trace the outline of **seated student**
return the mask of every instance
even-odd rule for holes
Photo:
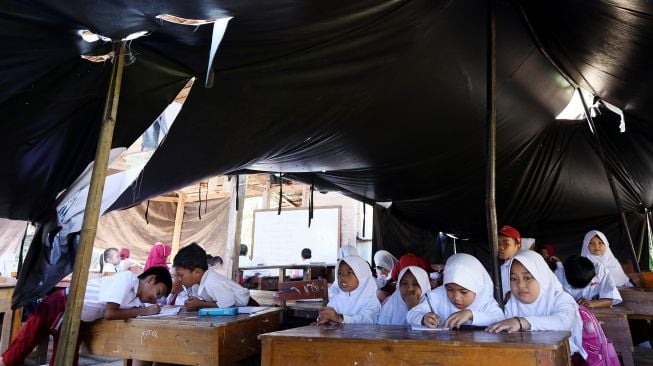
[[[238,306],[246,306],[250,298],[249,290],[242,287],[228,278],[214,271],[208,271],[207,256],[205,250],[196,243],[193,243],[180,249],[174,259],[173,264],[179,281],[191,291],[191,297],[184,302],[184,307],[190,311],[196,311],[201,308],[208,308],[215,307],[224,308]]]
[[[336,264],[337,283],[334,283],[329,289],[329,301],[326,307],[321,308],[319,312],[318,326],[330,322],[360,324],[375,324],[380,310],[380,304],[376,296],[376,285],[371,272],[369,265],[364,259],[357,255],[353,256],[346,256]]]
[[[130,271],[124,271],[112,276],[90,279],[87,284],[81,317],[82,322],[91,322],[101,318],[109,320],[126,319],[142,315],[152,315],[160,312],[160,308],[156,303],[159,298],[167,296],[172,286],[170,274],[163,268],[152,268],[137,277]],[[51,292],[28,318],[26,323],[21,327],[20,332],[2,355],[3,365],[22,365],[26,357],[44,338],[48,337],[50,328],[65,310],[67,298],[66,289],[62,289]],[[55,336],[51,365],[55,358],[58,336]],[[144,303],[154,304],[146,307]]]
[[[505,297],[510,290],[510,267],[512,259],[521,249],[521,235],[515,228],[505,225],[498,230],[498,253],[499,259],[504,261],[500,268],[503,296]]]
[[[401,271],[399,275],[399,290],[394,292],[382,305],[377,324],[388,325],[408,325],[406,317],[409,310],[419,304],[427,293],[431,290],[428,275],[423,269],[415,266],[408,266]]]
[[[114,273],[119,271],[119,265],[121,260],[120,257],[120,251],[116,248],[107,248],[104,252],[100,259],[100,274],[107,273]]]
[[[564,289],[572,295],[578,304],[589,308],[606,307],[610,307],[619,303],[622,301],[619,291],[617,289],[611,276],[603,266],[599,263],[592,263],[589,259],[579,255],[573,255],[564,261],[564,268],[559,261],[555,274],[562,284]]]
[[[578,352],[583,359],[588,356],[582,347],[582,321],[578,310],[578,306],[571,295],[564,291],[561,285],[540,254],[533,251],[521,251],[513,257],[510,269],[510,295],[505,307],[505,315],[506,319],[493,324],[485,330],[497,333],[503,331],[513,332],[525,330],[554,330],[571,332],[570,345],[572,354]]]
[[[177,278],[176,271],[173,266],[170,270],[170,273],[172,281],[172,285],[170,293],[163,302],[164,305],[184,305],[184,303],[188,298],[186,291],[183,290],[181,281]]]
[[[629,277],[625,273],[619,261],[616,259],[611,250],[606,236],[602,232],[595,230],[591,230],[585,235],[581,251],[581,255],[588,258],[594,263],[599,262],[606,268],[611,275],[617,287],[632,287]]]
[[[171,245],[158,242],[151,247],[149,252],[144,267],[144,271],[151,267],[157,266],[162,267],[169,269],[167,262],[168,258],[171,253]]]
[[[118,267],[118,271],[124,271],[128,270],[132,271],[137,274],[141,272],[141,267],[139,263],[130,257],[130,250],[127,248],[121,248],[119,252],[120,257],[120,261]]]
[[[548,242],[544,242],[540,247],[538,251],[542,256],[550,267],[552,271],[556,271],[557,267],[557,262],[561,261],[556,255],[556,248],[554,244]]]
[[[431,328],[443,327],[448,328],[457,328],[464,324],[485,326],[504,318],[503,313],[493,296],[493,284],[486,270],[476,258],[468,254],[460,253],[450,257],[445,264],[443,285],[427,293],[425,299],[420,304],[409,311],[407,315],[408,323],[412,325],[424,325]]]

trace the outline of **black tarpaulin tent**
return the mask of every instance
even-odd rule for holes
[[[123,194],[112,208],[117,210],[208,176],[249,171],[283,172],[326,189],[338,190],[368,202],[393,201],[386,219],[414,230],[377,231],[376,244],[398,254],[406,250],[429,253],[425,248],[439,231],[466,233],[474,244],[485,240],[485,166],[486,4],[478,1],[278,1],[95,1],[28,1],[5,1],[0,4],[0,89],[1,141],[0,217],[46,222],[52,218],[57,195],[72,183],[93,158],[110,65],[82,60],[80,54],[103,54],[109,49],[106,42],[85,43],[77,33],[83,29],[118,40],[140,30],[150,33],[129,43],[131,65],[126,67],[113,147],[128,145],[146,129],[191,76],[204,80],[211,41],[211,26],[193,27],[166,22],[156,17],[164,13],[196,20],[233,16],[211,68],[214,74],[212,89],[195,85],[169,134],[145,168],[138,187]],[[628,254],[615,203],[591,133],[585,120],[561,121],[554,118],[567,105],[576,84],[625,112],[626,132],[619,132],[619,115],[601,106],[595,120],[633,234],[641,232],[645,210],[653,207],[653,131],[650,114],[653,72],[649,65],[653,48],[653,3],[620,0],[596,2],[572,1],[498,1],[497,6],[497,201],[499,222],[517,226],[525,235],[555,241],[564,255],[578,250],[583,233],[595,227],[607,232],[617,256],[626,259]]]

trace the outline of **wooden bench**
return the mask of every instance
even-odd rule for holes
[[[279,300],[282,307],[286,307],[286,300],[299,300],[322,299],[322,306],[326,306],[328,302],[328,286],[325,279],[318,279],[320,280],[302,281],[292,281],[279,283],[279,290],[274,293],[273,297]]]
[[[620,305],[633,311],[633,313],[628,315],[628,319],[634,319],[653,320],[653,289],[645,288],[618,288],[623,301]]]
[[[371,366],[376,365],[393,366],[406,365],[436,365],[459,366],[482,365],[557,366],[570,364],[569,332],[544,331],[530,332],[500,333],[496,334],[478,330],[472,331],[414,331],[408,326],[389,326],[344,324],[333,329],[321,326],[308,326],[260,335],[262,343],[262,366],[347,365]]]

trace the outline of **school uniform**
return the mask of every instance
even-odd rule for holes
[[[230,279],[214,271],[207,270],[202,277],[200,283],[192,286],[191,291],[194,296],[206,301],[216,301],[218,308],[225,308],[237,306],[246,306],[249,301],[250,295],[249,291]]]
[[[378,290],[379,289],[383,288],[389,280],[388,276],[390,275],[392,271],[394,266],[398,263],[398,259],[391,254],[387,251],[383,250],[378,250],[374,255],[374,263],[376,267],[380,267],[388,271],[388,275],[377,275],[376,280]]]
[[[619,287],[632,287],[629,277],[625,273],[621,265],[614,255],[611,250],[606,236],[602,232],[595,230],[591,230],[585,235],[581,251],[581,255],[589,259],[594,263],[601,263],[608,271],[612,277],[616,286]],[[606,249],[602,256],[596,256],[590,253],[588,246],[590,241],[594,236],[597,236],[604,242]]]
[[[414,325],[422,325],[422,319],[428,312],[435,312],[440,318],[440,325],[444,323],[452,314],[464,310],[471,310],[473,318],[468,324],[473,325],[485,326],[504,319],[504,314],[493,296],[493,283],[486,270],[476,258],[468,254],[460,253],[450,257],[445,263],[443,285],[429,292],[424,300],[408,312],[407,317],[408,323]],[[471,291],[476,295],[474,302],[466,309],[458,309],[451,302],[447,296],[445,284],[454,283]]]
[[[139,280],[131,271],[124,271],[111,276],[88,280],[81,317],[82,322],[90,322],[104,317],[104,312],[108,302],[118,303],[121,309],[145,306],[137,296]],[[67,297],[67,288],[52,293],[39,305],[34,313],[29,316],[16,338],[9,346],[2,356],[5,365],[22,365],[25,359],[29,354],[40,342],[43,338],[48,336],[50,330],[55,324],[65,309]],[[58,339],[55,339],[55,352]]]
[[[540,287],[539,297],[532,304],[525,304],[519,301],[516,295],[511,296],[505,307],[505,318],[523,317],[530,323],[532,331],[544,330],[571,331],[570,345],[571,353],[577,352],[585,359],[587,355],[582,346],[582,322],[578,310],[578,305],[572,296],[563,290],[562,286],[541,255],[533,251],[521,251],[513,257],[513,262],[518,261],[526,268],[538,283]]]
[[[380,303],[376,296],[376,290],[377,288],[368,263],[358,255],[346,256],[338,262],[335,268],[337,274],[340,264],[344,261],[352,268],[359,282],[358,286],[355,290],[348,292],[342,290],[338,285],[338,279],[329,289],[329,301],[326,307],[332,307],[338,313],[343,315],[343,323],[360,324],[375,324],[380,310]]]
[[[386,299],[382,305],[377,324],[386,325],[408,325],[406,314],[410,310],[401,296],[399,288],[391,296]],[[409,271],[415,276],[421,290],[421,299],[423,300],[426,295],[430,290],[430,283],[428,275],[422,268],[414,266],[410,266],[405,268],[400,272],[397,284],[398,288],[403,276]]]
[[[505,260],[503,264],[500,267],[500,271],[502,287],[502,294],[505,299],[506,294],[510,291],[510,267],[512,262],[512,258]]]
[[[103,265],[102,271],[103,273],[110,272],[108,273],[118,272],[118,268],[113,264],[108,262],[105,262]]]
[[[577,301],[582,298],[587,300],[602,299],[612,299],[612,306],[622,302],[622,299],[618,290],[610,274],[603,265],[598,262],[593,263],[595,268],[595,275],[587,286],[583,288],[573,288],[567,281],[562,263],[558,262],[558,265],[555,274],[565,290]]]

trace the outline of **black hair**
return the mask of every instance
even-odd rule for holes
[[[207,259],[207,255],[205,251],[201,246],[196,243],[192,243],[180,249],[174,258],[173,263],[173,267],[179,267],[187,269],[192,271],[197,268],[201,269],[205,271],[208,269]]]
[[[100,273],[103,273],[104,263],[106,263],[108,258],[111,257],[111,253],[115,251],[115,252],[119,253],[120,252],[119,249],[115,248],[108,248],[103,252],[102,256],[100,256],[99,264],[100,266]]]
[[[221,257],[219,256],[211,256],[207,261],[208,266],[211,267],[218,264],[223,264],[223,261]]]
[[[301,252],[301,257],[304,259],[311,259],[312,257],[312,253],[311,249],[307,248],[303,248]]]
[[[588,258],[578,255],[572,255],[564,261],[564,269],[566,280],[573,288],[580,289],[585,287],[589,284],[596,273],[594,265]]]
[[[170,273],[168,269],[164,267],[156,266],[149,268],[138,276],[139,280],[143,280],[147,277],[151,275],[155,275],[155,284],[159,283],[163,283],[166,287],[166,292],[165,296],[169,295],[172,288],[172,281]]]
[[[248,248],[246,244],[240,244],[240,256],[243,256],[247,255],[248,251]]]

